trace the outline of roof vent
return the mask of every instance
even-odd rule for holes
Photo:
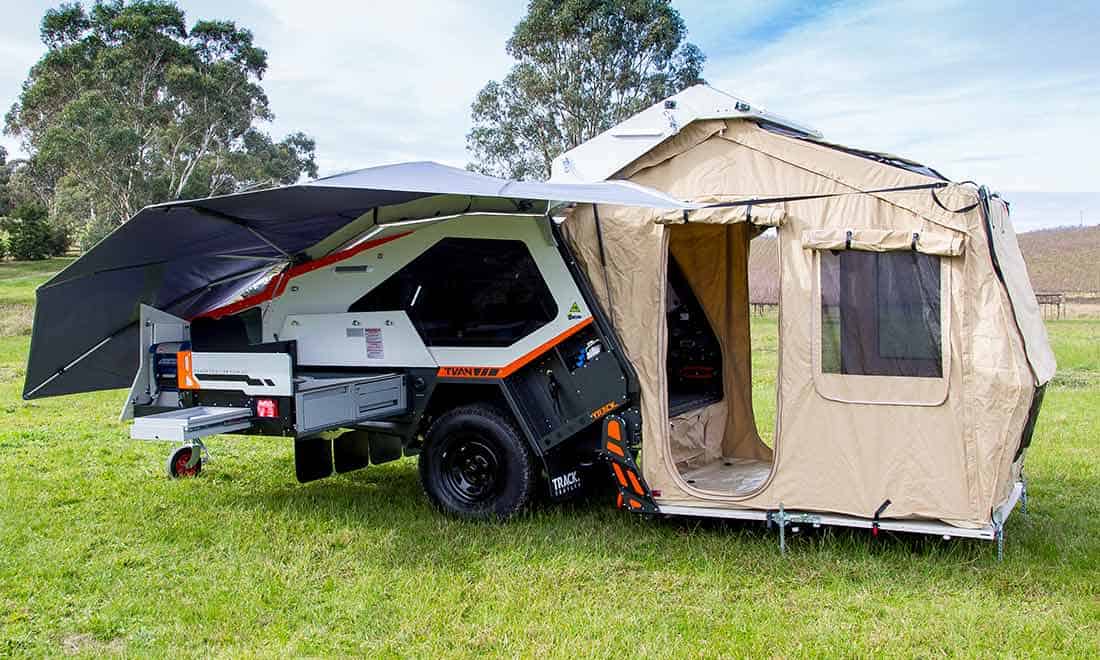
[[[669,110],[675,110],[677,106],[677,102],[672,99],[668,99],[664,101],[664,109]]]

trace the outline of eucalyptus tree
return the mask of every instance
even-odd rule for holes
[[[491,81],[480,91],[472,105],[472,129],[467,136],[467,147],[474,159],[468,167],[482,173],[525,179],[549,178],[551,162],[557,155],[585,141],[653,103],[700,82],[704,56],[697,47],[687,42],[685,22],[667,0],[530,0],[526,14],[507,43],[507,52],[517,61],[503,81]]]
[[[5,117],[5,132],[19,138],[30,159],[20,170],[20,183],[49,208],[52,215],[109,228],[126,220],[148,203],[232,192],[245,187],[293,182],[303,174],[315,176],[314,141],[300,132],[276,142],[259,127],[274,117],[261,82],[267,68],[267,52],[255,44],[252,32],[226,20],[198,20],[188,29],[185,13],[171,0],[115,0],[86,7],[78,3],[63,4],[44,13],[40,34],[47,51],[31,69],[19,97]]]

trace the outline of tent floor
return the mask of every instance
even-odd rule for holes
[[[731,495],[741,495],[750,493],[760,488],[767,479],[772,469],[772,462],[763,460],[739,458],[722,458],[700,467],[681,473],[681,477],[689,484],[697,489]]]

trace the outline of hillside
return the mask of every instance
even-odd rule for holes
[[[1082,228],[1070,227],[1040,230],[1019,234],[1019,241],[1034,288],[1038,292],[1059,292],[1071,294],[1100,295],[1100,225]],[[752,241],[749,262],[750,301],[762,303],[775,303],[778,297],[777,277],[778,261],[775,240],[773,236],[765,235]]]
[[[1041,230],[1020,234],[1019,242],[1035,290],[1041,292],[1086,293],[1100,293],[1100,225],[1081,228],[1072,227]]]

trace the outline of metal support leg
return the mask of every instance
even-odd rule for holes
[[[1003,561],[1004,553],[1004,540],[1005,534],[1004,527],[1004,523],[999,514],[994,513],[993,517],[993,521],[995,529],[995,538],[997,545],[997,561],[999,562]]]
[[[202,442],[201,439],[194,439],[189,443],[192,448],[191,458],[189,460],[186,466],[188,469],[192,468],[201,461],[205,462],[209,462],[209,454],[206,447]]]
[[[777,522],[779,526],[779,533],[781,554],[785,555],[786,551],[785,534],[785,529],[787,525],[787,516],[781,503],[780,505],[779,511],[776,517]]]
[[[1022,487],[1021,492],[1021,512],[1027,515],[1028,511],[1028,495],[1027,482],[1025,477],[1021,474],[1021,483]]]

